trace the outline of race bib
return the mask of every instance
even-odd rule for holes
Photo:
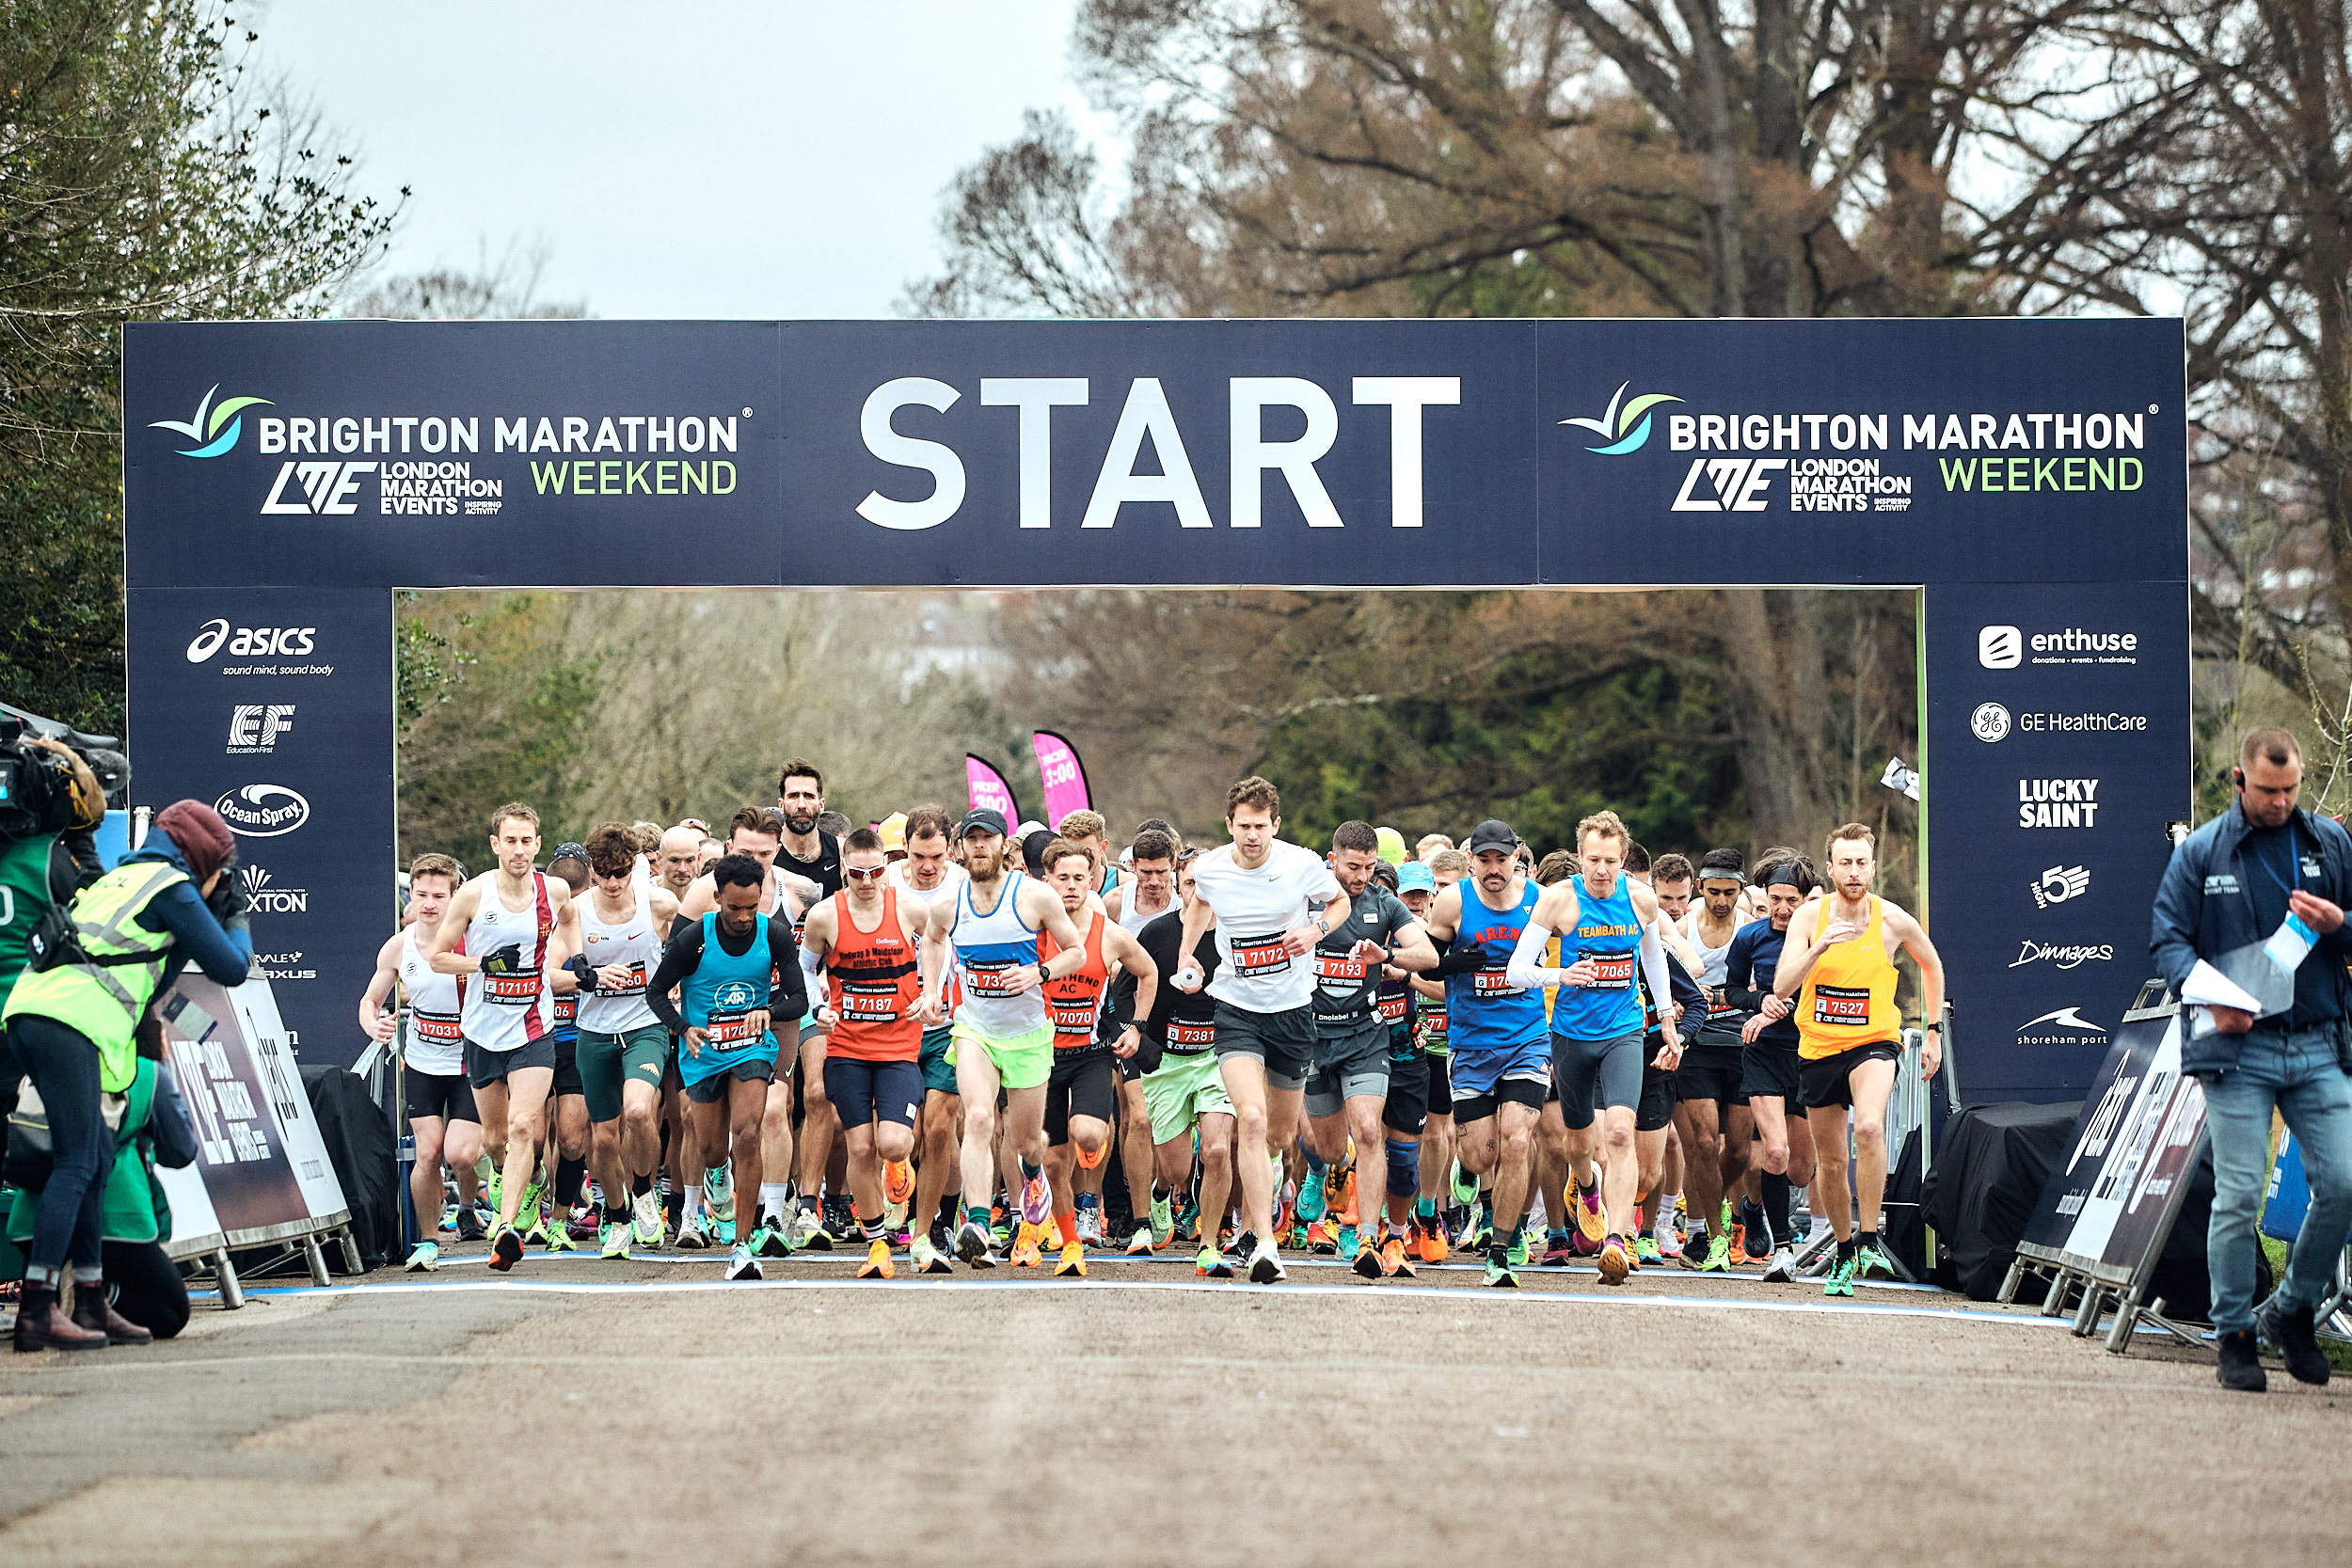
[[[1378,1014],[1383,1021],[1393,1026],[1406,1022],[1410,1012],[1409,996],[1402,990],[1394,993],[1382,992],[1377,1001]]]
[[[706,1026],[707,1042],[714,1047],[734,1048],[757,1042],[765,1033],[764,1029],[755,1030],[749,1014],[737,1013],[723,1014],[713,1013]]]
[[[1053,1026],[1059,1044],[1070,1039],[1086,1040],[1092,1037],[1096,1014],[1092,1001],[1071,1001],[1056,1000],[1050,1004]]]
[[[648,974],[643,961],[630,964],[626,983],[618,988],[600,985],[596,994],[601,997],[615,998],[642,997],[648,987]]]
[[[1582,956],[1593,963],[1596,973],[1587,989],[1597,990],[1627,990],[1634,984],[1636,955],[1629,952],[1586,954]]]
[[[571,1023],[575,1021],[578,1004],[578,993],[555,996],[553,1009],[553,1022],[559,1025]]]
[[[1817,985],[1814,989],[1813,1021],[1816,1024],[1844,1027],[1867,1025],[1870,1014],[1871,993],[1867,989]]]
[[[902,1018],[898,1008],[899,988],[895,984],[866,982],[844,982],[838,1010],[842,1022],[881,1024],[896,1023]]]
[[[1370,967],[1368,963],[1343,956],[1318,952],[1315,957],[1318,986],[1324,994],[1336,1000],[1352,1000],[1362,989]]]
[[[1172,1021],[1168,1029],[1166,1043],[1168,1049],[1184,1053],[1196,1053],[1209,1049],[1214,1045],[1215,1032],[1213,1023],[1192,1023]]]
[[[1010,998],[1022,993],[1016,988],[1016,971],[1022,966],[1012,959],[967,961],[961,967],[964,990],[971,998],[982,1000]]]
[[[1238,937],[1232,940],[1228,967],[1240,976],[1247,978],[1267,977],[1287,973],[1291,967],[1291,956],[1281,932],[1253,937]]]
[[[1517,989],[1507,984],[1506,972],[1502,966],[1478,970],[1472,974],[1472,995],[1479,998],[1488,998],[1518,994]]]
[[[535,1005],[541,990],[541,975],[538,970],[501,974],[485,974],[477,976],[483,983],[483,993],[485,1003],[496,1006],[521,1006]]]
[[[456,1043],[462,1039],[461,1022],[459,1016],[426,1012],[412,1009],[409,1016],[412,1029],[417,1038],[432,1041]]]

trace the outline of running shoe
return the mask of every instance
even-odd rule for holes
[[[932,1242],[928,1233],[913,1236],[909,1248],[911,1265],[915,1273],[926,1275],[951,1273],[951,1265]]]
[[[1506,1261],[1489,1253],[1486,1259],[1482,1283],[1485,1287],[1516,1289],[1518,1284],[1518,1277]]]
[[[1568,1205],[1575,1219],[1578,1233],[1595,1244],[1595,1248],[1582,1250],[1596,1250],[1607,1233],[1607,1224],[1598,1189],[1593,1191],[1572,1190]],[[1571,1178],[1571,1189],[1577,1188]]]
[[[677,1249],[691,1251],[707,1250],[710,1243],[701,1227],[698,1216],[690,1213],[681,1222],[674,1244]]]
[[[437,1228],[444,1231],[454,1229],[460,1206],[452,1200],[444,1202]]]
[[[1448,1259],[1451,1250],[1442,1222],[1432,1216],[1426,1223],[1417,1217],[1415,1221],[1419,1258],[1422,1262],[1433,1265],[1442,1263]]]
[[[1261,1239],[1249,1258],[1249,1280],[1263,1285],[1285,1282],[1287,1276],[1275,1243],[1269,1239]]]
[[[1753,1264],[1761,1263],[1771,1256],[1773,1249],[1772,1236],[1768,1223],[1760,1213],[1745,1227],[1742,1237],[1742,1251],[1746,1260]]]
[[[1662,1255],[1659,1243],[1651,1235],[1645,1233],[1637,1238],[1634,1243],[1634,1256],[1637,1268],[1644,1264],[1662,1262]]]
[[[628,1221],[601,1225],[599,1257],[608,1260],[628,1260],[631,1255],[631,1224]]]
[[[1746,1257],[1744,1226],[1737,1220],[1729,1223],[1727,1229],[1723,1233],[1726,1243],[1726,1249],[1729,1254],[1742,1258]]]
[[[1531,1239],[1523,1226],[1518,1236],[1509,1245],[1508,1256],[1510,1264],[1515,1270],[1528,1267],[1531,1250]]]
[[[1456,1159],[1452,1167],[1450,1180],[1450,1191],[1454,1205],[1464,1207],[1475,1205],[1478,1196],[1477,1178],[1464,1168]]]
[[[532,1227],[535,1228],[544,1223],[542,1216],[542,1201],[546,1192],[545,1184],[535,1178],[526,1185],[517,1214],[517,1224],[529,1219]]]
[[[546,1245],[548,1229],[543,1213],[534,1214],[527,1206],[525,1211],[517,1216],[517,1224],[527,1243]]]
[[[1475,1249],[1483,1251],[1491,1246],[1494,1234],[1491,1214],[1483,1209],[1473,1212],[1472,1232],[1469,1244]]]
[[[895,1270],[890,1246],[886,1240],[876,1240],[870,1243],[866,1260],[857,1271],[857,1277],[862,1279],[870,1278],[889,1279],[894,1277]]]
[[[1681,1250],[1675,1256],[1682,1267],[1692,1270],[1702,1270],[1707,1267],[1709,1249],[1708,1238],[1702,1233],[1686,1239]]]
[[[1015,1223],[1014,1218],[1000,1208],[993,1211],[991,1229],[996,1245],[1000,1250],[1009,1248],[1013,1237]]]
[[[1102,1211],[1098,1206],[1083,1205],[1075,1210],[1075,1226],[1078,1242],[1083,1245],[1102,1246],[1104,1240]]]
[[[747,1239],[746,1244],[755,1256],[766,1258],[782,1258],[790,1256],[790,1247],[781,1228],[774,1222],[763,1219]]]
[[[1781,1283],[1793,1282],[1796,1276],[1796,1256],[1793,1247],[1783,1245],[1774,1251],[1763,1274],[1764,1281]]]
[[[470,1205],[461,1205],[456,1215],[456,1238],[462,1242],[474,1242],[484,1240],[487,1232],[485,1221],[478,1208]]]
[[[914,1179],[911,1162],[904,1160],[883,1162],[884,1196],[887,1203],[903,1206],[912,1200],[914,1191]]]
[[[731,1249],[728,1266],[725,1277],[730,1282],[748,1280],[761,1280],[764,1276],[760,1264],[747,1244],[738,1243]]]
[[[1039,1238],[1041,1233],[1038,1227],[1024,1221],[1009,1257],[1009,1266],[1016,1268],[1025,1267],[1036,1268],[1041,1266],[1041,1251]]]
[[[1602,1283],[1612,1286],[1622,1285],[1629,1273],[1629,1254],[1622,1238],[1613,1234],[1606,1238],[1597,1259],[1597,1266]]]
[[[1056,1277],[1086,1277],[1086,1260],[1083,1245],[1078,1242],[1073,1241],[1061,1246],[1055,1273]]]
[[[814,1207],[795,1205],[793,1212],[786,1219],[785,1237],[787,1247],[794,1251],[806,1250],[832,1251],[833,1238],[824,1227],[821,1215]]]
[[[735,1200],[730,1168],[724,1164],[706,1171],[703,1185],[705,1207],[714,1223],[734,1219]]]
[[[1863,1244],[1856,1253],[1854,1279],[1864,1281],[1870,1279],[1873,1270],[1885,1278],[1892,1279],[1898,1277],[1892,1261],[1881,1245]]]
[[[579,1248],[570,1234],[568,1224],[560,1221],[547,1226],[546,1246],[549,1252],[576,1252]]]
[[[963,1262],[976,1269],[993,1268],[997,1260],[993,1253],[994,1239],[989,1229],[974,1220],[967,1218],[960,1229],[957,1238],[957,1254]]]
[[[1307,1234],[1309,1247],[1315,1255],[1329,1256],[1337,1251],[1337,1242],[1327,1223],[1321,1219],[1310,1224]]]
[[[1228,1279],[1233,1277],[1233,1265],[1215,1247],[1204,1244],[1196,1256],[1196,1274],[1210,1278]]]
[[[596,1239],[599,1233],[602,1204],[598,1202],[584,1211],[576,1211],[567,1221],[566,1229],[572,1240],[578,1242]]]
[[[632,1201],[634,1242],[641,1245],[659,1247],[663,1240],[663,1222],[659,1195],[650,1188],[646,1192],[637,1195]]]
[[[1351,1145],[1344,1182],[1338,1210],[1334,1217],[1350,1226],[1361,1226],[1362,1217],[1358,1206],[1357,1180]]]
[[[1184,1204],[1176,1216],[1171,1233],[1173,1239],[1198,1243],[1200,1239],[1197,1200],[1188,1193]],[[1160,1206],[1155,1202],[1155,1210]]]
[[[1149,1256],[1154,1249],[1154,1232],[1152,1226],[1147,1223],[1136,1227],[1125,1250],[1128,1256]]]
[[[1416,1276],[1404,1236],[1392,1234],[1384,1241],[1380,1249],[1383,1276],[1410,1279]]]
[[[501,1228],[494,1243],[488,1266],[499,1272],[508,1272],[520,1259],[524,1252],[523,1237],[511,1226]]]
[[[863,1233],[850,1198],[828,1196],[822,1204],[823,1227],[837,1244],[853,1245],[862,1241]]]
[[[1679,1260],[1685,1256],[1683,1236],[1678,1226],[1671,1221],[1660,1228],[1654,1243],[1658,1253],[1662,1259]]]
[[[501,1207],[503,1180],[501,1169],[494,1168],[483,1192],[489,1207],[495,1212]]]
[[[1325,1173],[1311,1170],[1300,1183],[1295,1202],[1295,1212],[1298,1219],[1311,1224],[1324,1216],[1327,1208]]]
[[[1541,1265],[1545,1267],[1565,1267],[1576,1263],[1578,1257],[1566,1233],[1554,1231],[1549,1236],[1547,1247],[1541,1259]]]
[[[1378,1280],[1393,1271],[1383,1267],[1382,1248],[1370,1240],[1363,1240],[1356,1250],[1352,1262],[1354,1273],[1368,1280]]]
[[[1702,1273],[1729,1273],[1732,1248],[1730,1237],[1722,1235],[1714,1235],[1709,1238],[1707,1251],[1699,1268]]]
[[[1359,1233],[1356,1225],[1352,1223],[1343,1223],[1339,1228],[1336,1246],[1337,1257],[1343,1262],[1352,1262],[1359,1254]]]
[[[425,1241],[418,1243],[408,1257],[404,1266],[407,1272],[434,1272],[437,1267],[439,1248],[437,1242]]]
[[[1022,1220],[1030,1227],[1044,1226],[1051,1213],[1051,1189],[1042,1168],[1025,1178],[1022,1188],[1020,1208]]]
[[[1150,1201],[1149,1223],[1156,1246],[1164,1246],[1174,1237],[1176,1227],[1169,1196],[1154,1196]]]
[[[1855,1294],[1853,1286],[1857,1259],[1842,1257],[1835,1260],[1824,1287],[1824,1295],[1851,1297]]]

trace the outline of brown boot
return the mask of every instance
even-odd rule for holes
[[[111,1345],[145,1345],[153,1342],[152,1331],[131,1322],[119,1313],[107,1299],[103,1284],[94,1284],[87,1288],[77,1285],[72,1321],[77,1326],[103,1334]]]
[[[17,1352],[35,1352],[46,1349],[87,1350],[104,1348],[109,1341],[103,1331],[92,1332],[77,1324],[58,1307],[53,1291],[27,1284],[23,1290],[14,1333],[14,1347]]]

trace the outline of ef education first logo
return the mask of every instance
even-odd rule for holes
[[[193,419],[187,421],[151,421],[150,427],[173,431],[199,444],[192,448],[181,450],[179,455],[195,458],[217,458],[233,450],[242,433],[242,409],[255,405],[270,406],[270,400],[248,396],[230,397],[215,406],[212,400],[218,390],[217,383],[202,398]]]

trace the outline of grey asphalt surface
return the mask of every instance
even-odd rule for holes
[[[1850,1308],[1801,1287],[1651,1269],[1612,1292],[1586,1272],[1531,1272],[1520,1293],[1471,1290],[1472,1269],[1425,1270],[1412,1287],[1363,1285],[1339,1267],[1295,1267],[1289,1288],[1198,1283],[1188,1264],[1099,1259],[1086,1282],[1007,1270],[860,1285],[841,1254],[771,1265],[768,1284],[725,1286],[717,1259],[530,1259],[509,1277],[454,1259],[433,1276],[377,1273],[356,1292],[262,1295],[237,1314],[200,1305],[189,1335],[167,1346],[0,1359],[0,1561],[33,1563],[637,1563],[712,1551],[805,1562],[1407,1564],[1556,1560],[1598,1549],[1645,1561],[1745,1564],[2039,1561],[2343,1563],[2352,1486],[2340,1456],[2352,1414],[2352,1382],[2309,1390],[2275,1370],[2265,1397],[2223,1394],[2206,1355],[2150,1341],[2122,1359],[2040,1320],[1928,1291],[1866,1287]]]

